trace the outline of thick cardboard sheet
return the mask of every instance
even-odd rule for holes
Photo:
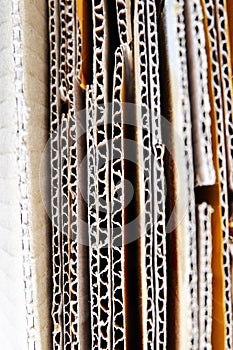
[[[0,286],[1,302],[0,325],[1,329],[0,336],[0,341],[1,345],[4,349],[9,350],[16,348],[23,350],[27,347],[27,321],[25,300],[24,279],[24,270],[22,246],[21,217],[21,212],[19,188],[19,172],[18,159],[19,155],[17,129],[18,131],[17,108],[15,86],[15,58],[13,52],[13,29],[16,30],[17,22],[13,25],[12,21],[18,13],[18,8],[15,9],[16,13],[12,18],[12,3],[6,0],[1,3],[2,7],[0,18],[1,32],[0,37],[0,49],[1,53],[0,60],[0,92],[1,96],[0,109],[1,118],[0,122],[1,134],[0,186],[1,190],[0,216],[1,220],[0,241],[1,260],[0,275],[1,281]]]
[[[3,238],[1,242],[5,261],[2,266],[3,279],[1,283],[4,293],[1,299],[3,303],[3,311],[1,339],[2,346],[7,349],[17,348],[22,349],[28,348],[49,349],[51,343],[50,334],[50,260],[49,253],[50,233],[49,220],[44,206],[40,189],[40,176],[46,176],[40,173],[41,158],[48,138],[48,103],[47,96],[48,88],[46,76],[48,72],[47,57],[47,47],[44,39],[47,35],[47,14],[46,4],[36,1],[32,2],[15,1],[3,2],[1,20],[1,45],[3,49],[1,53],[1,85],[3,89],[1,95],[2,129],[9,130],[12,149],[7,138],[3,144],[3,163],[1,179],[2,185],[6,182],[2,189],[3,207],[1,211],[3,215]],[[9,189],[9,201],[13,203],[14,214],[5,194]],[[9,212],[5,210],[7,203]],[[34,20],[32,14],[36,15]],[[7,172],[12,170],[12,174]]]

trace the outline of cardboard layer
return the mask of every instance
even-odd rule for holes
[[[132,6],[133,6],[130,0],[117,0],[116,3],[117,18],[118,26],[118,30],[121,44],[131,44],[132,42],[132,20],[131,16],[132,12]]]
[[[62,300],[61,296],[62,290],[62,264],[61,241],[61,237],[60,233],[61,229],[60,214],[60,202],[61,198],[60,193],[60,144],[59,140],[60,128],[60,98],[58,81],[59,77],[58,65],[59,59],[59,23],[58,6],[57,2],[51,1],[49,3],[49,20],[50,42],[50,124],[51,140],[50,144],[51,160],[51,208],[52,230],[52,252],[53,274],[53,294],[52,307],[53,331],[53,347],[60,348],[62,344]]]
[[[115,0],[111,3],[106,0],[51,1],[50,5],[50,48],[51,70],[50,99],[51,111],[50,130],[53,135],[51,146],[51,184],[53,239],[53,348],[58,350],[74,348],[87,349],[168,349],[231,348],[231,307],[229,263],[228,194],[231,190],[231,75],[226,15],[224,2],[198,0],[146,1]]]
[[[169,121],[164,120],[162,139],[168,149],[165,158],[165,172],[167,184],[167,198],[166,202],[167,212],[167,221],[166,226],[167,238],[168,298],[168,310],[173,310],[168,312],[168,345],[170,349],[198,348],[197,287],[196,244],[193,167],[192,160],[191,129],[191,123],[188,90],[188,82],[185,43],[184,3],[174,1],[166,5],[161,15],[159,37],[160,63],[160,74],[162,115]]]
[[[124,94],[123,89],[123,82],[125,78],[125,56],[127,53],[127,46],[118,49],[115,54],[115,61],[113,97],[112,114],[112,151],[111,160],[112,164],[111,187],[111,211],[112,215],[111,230],[112,262],[112,296],[113,306],[112,313],[113,335],[112,343],[114,348],[122,347],[125,348],[125,302],[124,298],[125,288],[125,279],[124,262],[125,256],[124,227],[125,223],[124,212],[125,205],[124,172],[124,149],[123,145],[124,129],[123,105],[124,100],[123,99]]]
[[[2,326],[6,331],[2,332],[2,346],[7,349],[17,347],[21,349],[30,348],[49,349],[51,345],[50,301],[51,285],[50,281],[51,267],[48,247],[50,243],[50,228],[49,219],[44,204],[45,199],[40,186],[42,179],[46,178],[46,173],[41,172],[41,165],[42,157],[48,138],[48,85],[47,76],[48,72],[47,45],[44,39],[48,34],[47,29],[47,11],[46,4],[38,1],[33,2],[13,1],[7,3],[3,1],[2,24],[2,34],[1,45],[4,44],[1,59],[1,67],[3,74],[1,74],[1,86],[3,86],[2,100],[1,104],[3,129],[9,130],[12,139],[11,148],[3,156],[3,172],[2,181],[7,176],[2,198],[6,198],[6,203],[9,203],[5,194],[9,189],[9,201],[12,201],[14,213],[11,213],[10,205],[8,215],[4,207],[1,212],[5,215],[3,233],[5,237],[14,237],[13,241],[9,240],[5,248],[6,238],[2,241],[4,254],[9,267],[3,263],[3,279],[1,286],[6,289],[2,299],[4,307],[9,303],[9,309],[3,312],[5,320]],[[16,319],[9,319],[9,314],[16,315]],[[9,147],[7,138],[3,149]],[[5,166],[12,174],[4,173]],[[7,216],[10,220],[10,225],[6,220]],[[8,273],[11,277],[11,281],[8,281]],[[32,22],[32,14],[36,16]],[[6,185],[10,178],[10,186]]]
[[[233,114],[233,105],[232,107],[233,95],[232,75],[231,62],[230,39],[226,10],[227,2],[224,0],[218,2],[214,1],[215,10],[216,14],[216,26],[218,42],[219,58],[219,70],[221,78],[222,100],[225,129],[224,131],[227,163],[227,180],[228,186],[231,191],[233,190]]]
[[[220,74],[219,69],[218,42],[216,26],[216,19],[213,15],[214,13],[214,3],[210,1],[207,3],[202,2],[204,17],[205,34],[206,38],[208,62],[208,71],[209,93],[211,104],[212,130],[214,163],[216,173],[216,179],[217,183],[216,187],[208,191],[208,198],[214,210],[212,218],[213,254],[214,258],[212,261],[213,283],[213,308],[212,313],[213,317],[212,330],[212,345],[213,349],[218,349],[219,347],[230,348],[230,342],[229,331],[231,317],[227,316],[230,312],[229,277],[229,266],[228,237],[229,233],[227,224],[228,220],[227,199],[226,156],[225,154],[223,108],[222,103],[221,82],[219,80]]]
[[[211,343],[212,327],[212,266],[212,244],[211,221],[211,217],[213,210],[211,206],[204,202],[197,206],[197,224],[198,246],[198,291],[199,313],[199,327],[200,331],[199,342],[199,349],[207,349],[212,347]]]
[[[0,275],[1,281],[0,285],[1,303],[0,326],[2,331],[0,333],[0,342],[2,347],[7,350],[18,347],[18,349],[23,350],[27,347],[27,324],[24,283],[24,271],[22,245],[21,215],[19,186],[18,145],[19,142],[17,134],[18,127],[16,95],[15,88],[15,58],[13,52],[13,29],[16,30],[17,21],[13,28],[12,3],[8,1],[3,1],[0,17],[1,30],[0,51],[1,49],[0,64],[0,84],[1,100],[0,107],[1,119],[0,123],[1,127],[1,154],[0,179],[1,194],[0,213],[1,219],[0,242],[1,260]],[[18,12],[17,6],[15,11]]]
[[[211,129],[210,106],[208,91],[207,58],[205,48],[205,40],[203,22],[203,15],[200,2],[195,0],[196,1],[190,1],[185,4],[185,18],[187,38],[188,73],[189,75],[189,85],[191,109],[192,127],[192,132],[194,155],[195,179],[195,185],[198,186],[211,185],[215,183],[215,172],[213,163],[212,144]]]
[[[134,40],[135,88],[135,97],[139,104],[136,108],[136,120],[138,131],[138,140],[137,155],[140,166],[139,171],[140,191],[139,195],[140,203],[140,257],[141,290],[140,290],[142,301],[141,315],[142,331],[142,342],[144,347],[146,343],[151,347],[154,341],[155,335],[155,317],[154,280],[153,282],[154,269],[152,257],[153,245],[153,237],[152,232],[153,228],[152,207],[152,180],[151,176],[152,166],[151,161],[152,157],[150,145],[151,139],[149,113],[149,84],[147,70],[147,48],[146,37],[145,14],[145,5],[143,1],[138,1],[135,6],[134,21]]]

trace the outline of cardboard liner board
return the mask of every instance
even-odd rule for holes
[[[185,4],[185,13],[187,37],[187,44],[189,80],[190,84],[189,84],[191,103],[193,134],[194,162],[195,168],[195,186],[211,185],[215,183],[215,174],[213,162],[211,130],[210,105],[208,91],[207,66],[207,60],[205,48],[205,42],[204,29],[202,21],[203,17],[201,5],[199,1],[190,1]]]
[[[211,265],[212,255],[212,244],[211,221],[211,216],[213,212],[213,208],[209,205],[204,202],[197,206],[197,224],[198,246],[198,290],[199,312],[199,328],[200,332],[199,341],[199,349],[211,349],[212,347],[211,343],[212,323],[212,269]]]

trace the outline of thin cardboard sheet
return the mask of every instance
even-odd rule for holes
[[[216,172],[217,185],[215,190],[210,191],[208,195],[212,199],[211,204],[214,210],[213,217],[213,254],[214,258],[212,262],[213,280],[213,309],[212,342],[213,348],[225,347],[231,349],[231,307],[230,284],[229,257],[229,247],[228,242],[229,236],[228,219],[227,196],[227,189],[226,158],[224,138],[224,124],[221,87],[220,76],[218,42],[216,24],[216,20],[213,0],[206,2],[202,2],[204,17],[205,31],[207,47],[208,63],[209,68],[208,72],[209,80],[209,93],[211,100],[211,112],[212,124],[213,146],[214,161]]]
[[[98,305],[99,301],[98,288],[98,248],[97,225],[97,202],[98,198],[97,193],[97,182],[96,159],[96,150],[94,140],[94,111],[93,92],[91,86],[87,86],[87,99],[86,103],[87,121],[87,152],[88,174],[88,225],[89,247],[89,259],[90,281],[90,294],[91,316],[91,349],[98,349],[98,326],[99,318]]]
[[[17,133],[18,128],[16,95],[15,86],[15,58],[13,52],[13,35],[12,31],[18,29],[18,20],[14,24],[15,17],[19,15],[17,7],[12,16],[12,3],[6,0],[1,3],[2,7],[0,18],[1,31],[0,48],[1,52],[0,59],[0,89],[1,99],[0,108],[1,118],[0,122],[1,132],[1,142],[0,179],[1,192],[0,215],[1,221],[0,240],[1,260],[0,275],[1,281],[0,285],[1,303],[0,326],[2,331],[0,333],[0,342],[2,347],[7,350],[18,347],[21,350],[27,349],[27,322],[25,301],[24,278],[24,270],[22,246],[21,218],[20,215],[21,211],[19,189],[19,168],[17,159],[19,158],[18,140]]]
[[[47,11],[46,4],[38,1],[33,2],[11,1],[11,15],[12,25],[11,34],[13,38],[11,47],[14,59],[16,113],[18,138],[18,156],[19,192],[20,212],[18,212],[21,221],[19,229],[21,233],[24,276],[26,315],[27,319],[27,346],[32,350],[35,346],[39,349],[50,348],[51,344],[50,302],[50,259],[49,255],[50,233],[49,220],[45,208],[40,187],[41,179],[47,175],[40,169],[43,152],[48,138],[48,102],[47,95],[48,91],[47,78],[48,71],[47,58],[47,45],[44,39],[47,35]]]
[[[168,84],[161,84],[161,94],[163,106],[162,113],[168,120],[167,127],[164,131],[163,136],[173,159],[167,157],[165,165],[168,189],[167,208],[171,217],[167,224],[167,234],[168,249],[167,253],[168,265],[168,308],[173,308],[173,312],[169,313],[168,326],[169,332],[168,339],[174,338],[168,345],[172,348],[198,348],[197,289],[196,242],[194,195],[194,186],[192,156],[190,108],[189,103],[186,52],[184,13],[184,1],[173,1],[164,7],[160,20],[160,41],[161,59],[168,64],[161,66],[160,73]],[[182,184],[182,197],[180,193]]]
[[[161,127],[162,123],[161,119],[160,98],[159,65],[158,43],[157,32],[157,18],[156,7],[153,1],[147,1],[146,6],[147,40],[149,75],[149,102],[151,121],[151,141],[153,146],[152,163],[152,177],[153,199],[153,228],[154,234],[153,238],[154,242],[154,255],[155,259],[154,264],[155,292],[155,308],[156,330],[155,343],[157,348],[166,348],[167,342],[167,326],[166,322],[167,290],[166,255],[166,242],[165,219],[165,198],[164,175],[163,161],[164,151],[164,147],[161,143],[162,132]]]
[[[94,113],[94,145],[96,149],[97,194],[97,242],[98,260],[97,264],[98,268],[97,272],[98,292],[98,346],[104,349],[110,348],[111,334],[111,273],[110,258],[111,254],[110,247],[110,209],[108,204],[110,195],[109,178],[109,170],[108,163],[109,159],[108,124],[108,116],[106,104],[108,101],[107,64],[108,54],[107,25],[106,0],[99,2],[94,0],[93,9],[93,23],[94,51],[93,60],[94,64],[93,89]]]
[[[213,163],[212,144],[211,129],[210,106],[208,91],[207,62],[207,58],[205,48],[205,40],[203,22],[203,15],[200,2],[197,0],[185,2],[185,17],[187,36],[188,72],[189,70],[189,84],[191,105],[193,145],[194,151],[195,179],[195,186],[213,185],[215,182],[215,172]]]
[[[212,260],[212,244],[211,221],[211,216],[213,212],[213,208],[209,205],[204,202],[197,206],[197,224],[198,246],[198,290],[199,312],[199,330],[200,334],[199,339],[199,349],[212,349],[211,341],[212,327],[212,268],[211,264]]]
[[[57,2],[51,1],[49,3],[49,20],[50,42],[50,126],[51,140],[50,144],[51,156],[51,208],[52,230],[52,238],[53,282],[53,296],[52,307],[53,329],[53,348],[57,349],[61,349],[62,343],[62,300],[61,296],[62,290],[62,282],[61,278],[62,264],[61,242],[60,203],[60,143],[59,138],[60,130],[60,98],[58,82],[59,76],[58,66],[59,56],[59,36],[58,32],[59,28],[59,23],[58,6]]]
[[[124,120],[123,115],[123,86],[125,58],[124,60],[125,50],[121,47],[117,49],[115,56],[115,67],[113,81],[114,80],[112,114],[112,151],[111,160],[112,164],[111,187],[111,201],[112,205],[111,210],[112,217],[111,224],[112,265],[112,300],[113,304],[112,313],[113,335],[112,343],[114,348],[125,348],[125,305],[124,298],[125,288],[124,281],[125,277],[124,272],[124,257],[125,253],[124,230],[125,221],[124,214],[125,201],[124,182],[124,143],[123,124]]]
[[[148,348],[153,348],[154,341],[156,332],[155,327],[155,304],[154,293],[155,289],[153,275],[154,277],[153,244],[153,237],[152,232],[153,228],[152,207],[152,181],[151,174],[152,168],[151,161],[152,157],[151,146],[151,138],[149,112],[149,87],[147,68],[148,63],[147,58],[146,25],[145,27],[145,5],[143,1],[138,1],[135,6],[134,25],[134,34],[135,80],[135,85],[136,99],[140,104],[136,109],[136,113],[138,132],[138,156],[140,167],[139,171],[140,187],[140,207],[144,208],[140,217],[141,237],[140,257],[141,261],[141,284],[142,309],[141,311],[143,344],[147,344]]]
[[[229,33],[227,17],[226,9],[227,3],[225,0],[219,1],[214,1],[216,12],[216,27],[218,40],[219,58],[219,68],[221,77],[222,99],[224,115],[225,133],[226,154],[227,158],[227,177],[228,187],[233,191],[233,113],[233,108],[232,104],[233,98],[232,73],[231,64],[231,57],[229,37]]]

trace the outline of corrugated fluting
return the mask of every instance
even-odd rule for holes
[[[232,193],[232,62],[230,52],[233,34],[228,24],[228,14],[232,7],[231,1],[179,0],[164,1],[146,0],[93,0],[61,1],[50,0],[49,4],[51,75],[50,93],[51,109],[51,183],[53,238],[53,349],[232,349],[232,300],[231,261]]]
[[[1,0],[0,29],[0,146],[0,188],[1,192],[0,209],[0,348],[7,350],[209,350],[233,350],[233,55],[233,0],[47,0]]]

